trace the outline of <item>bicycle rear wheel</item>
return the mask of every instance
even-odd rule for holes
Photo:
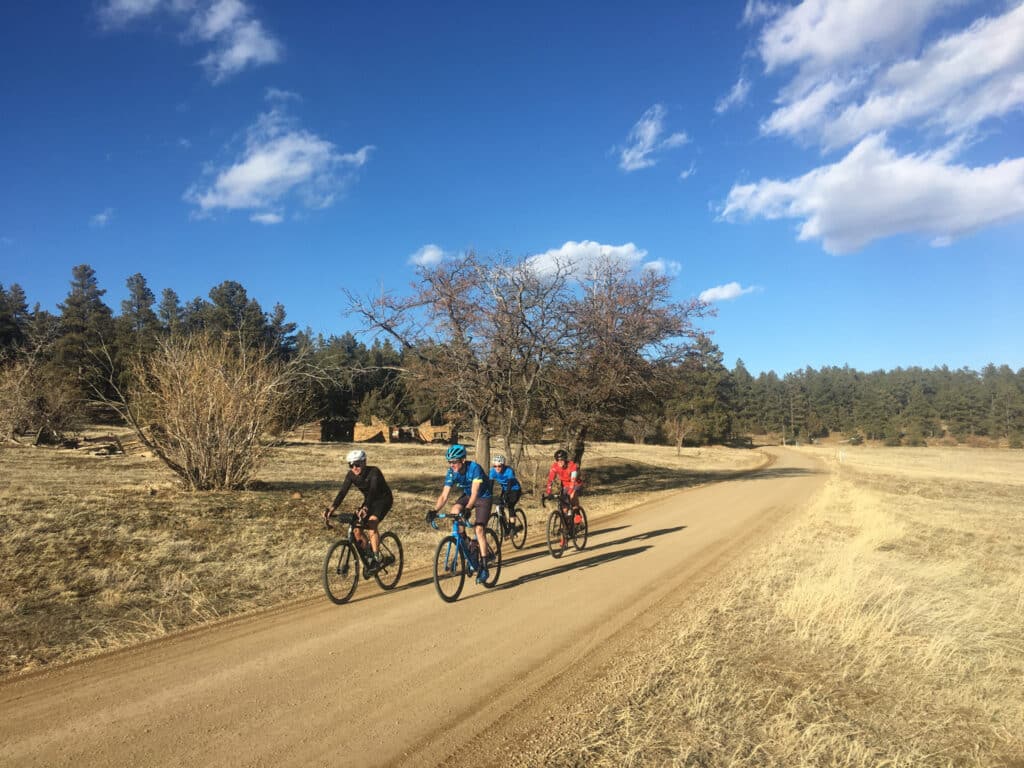
[[[381,535],[379,545],[379,554],[384,563],[375,575],[375,579],[380,587],[386,590],[393,589],[397,584],[401,576],[404,564],[403,550],[399,538],[393,532],[387,532]]]
[[[524,512],[520,509],[516,509],[511,519],[513,530],[511,534],[511,542],[515,549],[522,549],[526,542],[527,530],[527,520]]]
[[[348,540],[339,540],[330,546],[324,560],[322,578],[325,591],[329,599],[334,603],[339,605],[348,601],[354,593],[358,583],[359,573],[359,559],[355,550]]]
[[[448,535],[439,542],[435,555],[433,570],[435,588],[441,599],[447,602],[454,602],[460,595],[465,581],[466,571],[465,556],[460,550],[454,536]]]
[[[548,519],[547,530],[547,543],[550,554],[556,559],[561,557],[567,545],[567,537],[563,519],[561,513],[557,510],[552,512]]]
[[[488,554],[486,563],[486,567],[488,571],[488,577],[484,585],[487,588],[493,588],[497,584],[501,569],[502,561],[502,552],[500,543],[492,530],[488,528],[485,531],[485,538]]]
[[[577,514],[581,517],[581,522],[574,522],[572,539],[574,547],[578,550],[584,549],[586,545],[588,536],[588,520],[584,509],[581,507],[572,514]]]

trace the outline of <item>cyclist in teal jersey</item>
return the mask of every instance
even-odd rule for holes
[[[492,505],[491,483],[483,469],[477,462],[468,460],[466,448],[461,445],[451,445],[445,453],[449,465],[442,490],[436,502],[433,512],[428,514],[428,521],[445,507],[454,488],[457,494],[450,513],[454,516],[462,514],[463,510],[473,510],[474,528],[482,560],[477,577],[477,583],[485,583],[490,576],[486,566],[488,556],[485,532]]]

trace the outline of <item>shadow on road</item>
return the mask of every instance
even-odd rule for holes
[[[500,583],[494,587],[494,591],[509,589],[533,581],[554,576],[574,570],[590,568],[620,559],[637,555],[647,550],[650,546],[644,546],[589,556],[580,559],[573,558],[568,561],[559,560],[557,565],[535,572],[524,574],[514,579]]]
[[[795,477],[804,477],[825,474],[825,470],[793,467],[768,467],[768,468],[737,476],[731,479],[739,481],[745,481],[767,479],[781,479]]]
[[[652,547],[648,545],[619,551],[587,556],[583,559],[572,556],[573,548],[565,551],[570,560],[554,560],[558,565],[538,571],[521,575],[514,579],[500,582],[493,590],[479,590],[478,594],[510,588],[541,578],[545,578],[572,570],[590,568],[608,562],[642,553]],[[589,553],[634,542],[646,541],[686,529],[685,525],[640,532],[633,535],[588,546],[583,553]],[[507,551],[502,561],[502,570],[550,556],[545,542],[537,542],[514,556],[508,556]],[[390,592],[400,592],[433,584],[433,575],[402,583]],[[367,584],[360,584],[359,589],[376,588],[377,592],[354,597],[353,602],[384,596],[387,592],[380,590],[373,579],[366,580],[359,578]],[[589,531],[590,541],[597,536],[628,529],[632,526],[625,525]],[[466,600],[476,595],[464,595],[459,599]],[[472,580],[472,576],[467,574],[467,580]]]

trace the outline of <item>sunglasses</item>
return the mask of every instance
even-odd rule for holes
[[[348,465],[350,468],[363,467],[365,466],[365,462],[353,462]]]

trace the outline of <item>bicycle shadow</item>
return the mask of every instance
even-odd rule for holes
[[[589,556],[583,559],[573,559],[567,562],[559,561],[558,565],[534,572],[523,574],[510,581],[504,581],[495,586],[491,591],[499,591],[514,588],[540,579],[544,579],[575,570],[587,569],[625,558],[639,555],[651,547],[649,546],[641,546],[628,549]]]
[[[612,541],[603,542],[593,547],[588,546],[587,549],[592,550],[603,549],[612,546],[616,546],[636,541],[644,541],[680,531],[685,529],[689,526],[683,525],[647,531],[645,531]]]

